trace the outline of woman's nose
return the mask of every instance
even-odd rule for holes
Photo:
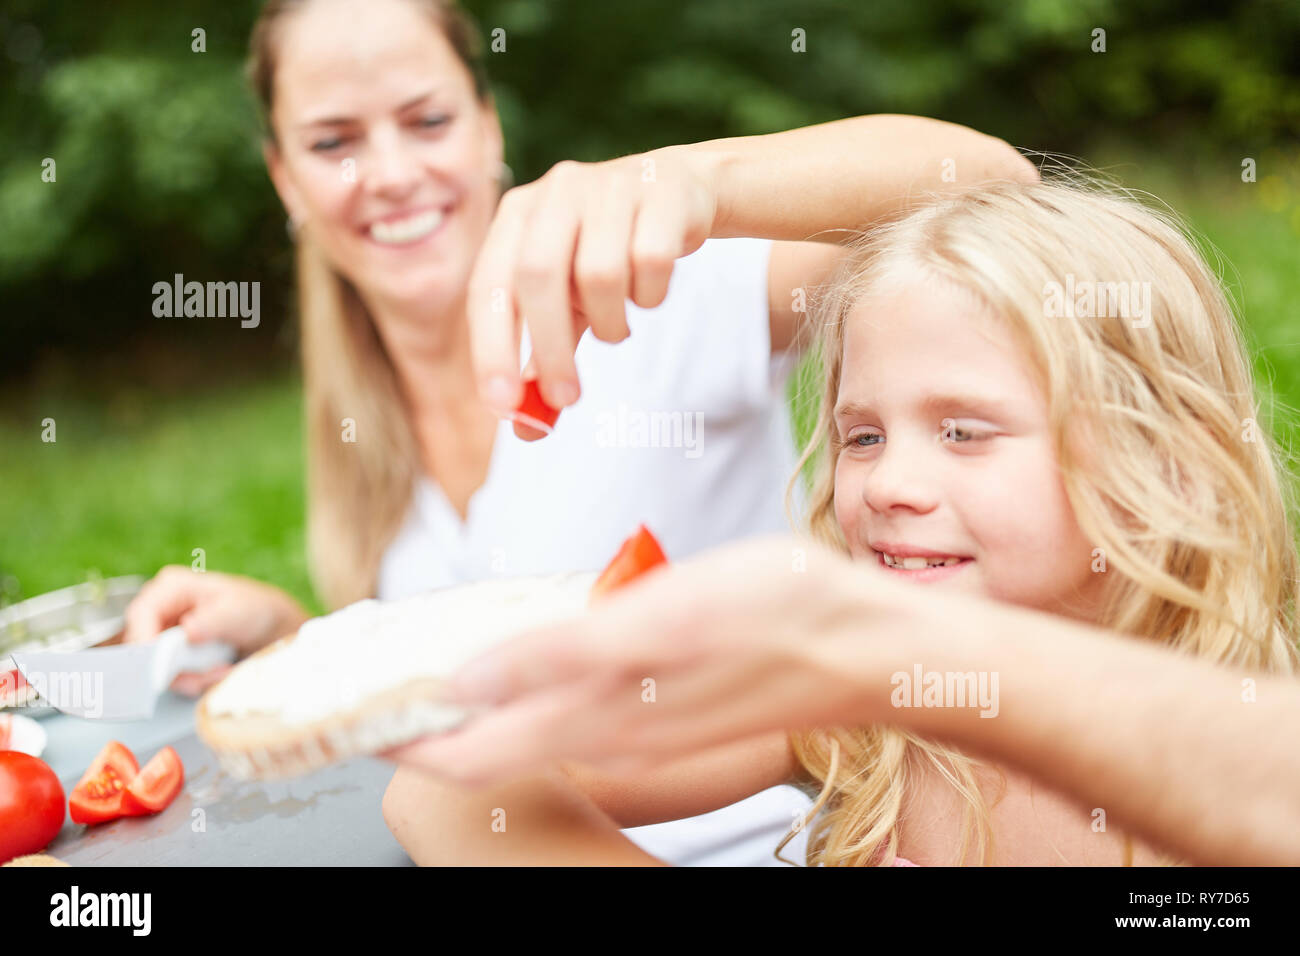
[[[875,511],[884,512],[900,508],[906,508],[922,514],[931,510],[938,504],[938,464],[925,445],[917,439],[897,439],[887,442],[873,464],[863,486],[863,502]]]
[[[418,183],[421,172],[419,158],[399,134],[392,131],[377,131],[372,134],[370,154],[366,158],[366,167],[363,174],[366,187],[376,194],[396,198],[400,198],[413,190]]]

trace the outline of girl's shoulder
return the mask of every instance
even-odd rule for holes
[[[1087,808],[1011,768],[985,764],[975,773],[987,807],[992,840],[988,862],[1003,866],[1117,866],[1125,864],[1125,834],[1118,826],[1108,822],[1103,808]],[[900,818],[899,855],[922,865],[958,865],[969,802],[927,761],[917,761],[917,775],[905,799]],[[1157,865],[1163,860],[1155,850],[1133,839],[1131,864],[1136,866]],[[965,863],[978,864],[976,828],[973,820]]]

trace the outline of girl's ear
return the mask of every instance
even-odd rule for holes
[[[289,218],[296,223],[302,223],[306,217],[306,207],[286,168],[283,156],[276,143],[268,138],[263,143],[263,154],[269,176]]]

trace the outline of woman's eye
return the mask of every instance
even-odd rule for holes
[[[314,143],[310,147],[312,151],[323,152],[329,151],[337,148],[342,145],[342,139],[337,137],[332,137],[325,139],[319,140]]]
[[[436,114],[423,117],[419,120],[417,125],[423,128],[432,128],[440,126],[448,122],[452,118],[444,114]]]

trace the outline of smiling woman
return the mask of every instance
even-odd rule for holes
[[[252,35],[249,74],[266,116],[265,152],[268,170],[295,227],[309,436],[309,544],[318,585],[332,607],[371,595],[383,551],[396,531],[412,495],[420,458],[404,392],[421,374],[400,367],[456,352],[453,313],[500,194],[504,148],[474,26],[454,4],[441,2],[313,3],[308,0],[277,0],[266,5]],[[479,413],[468,423],[474,436],[457,460],[441,455],[435,470],[458,502],[483,478],[490,449],[491,416]],[[344,443],[340,432],[344,418],[355,421],[363,440]]]

